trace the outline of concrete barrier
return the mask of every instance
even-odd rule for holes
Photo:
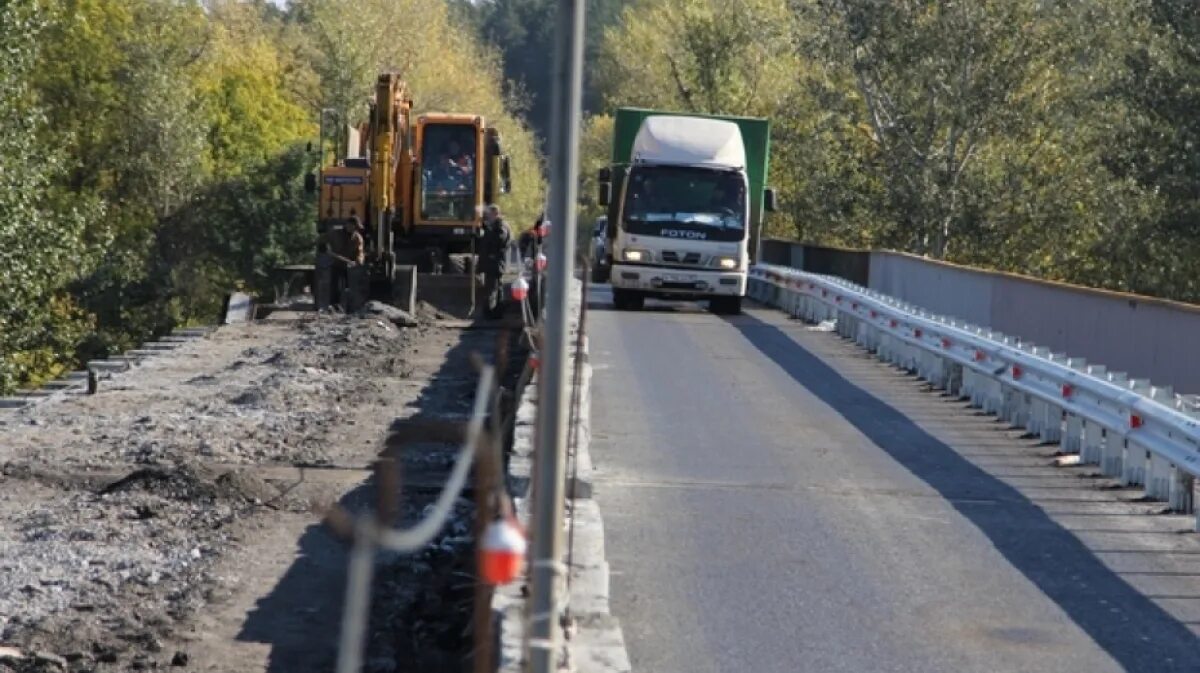
[[[248,294],[236,291],[227,295],[223,307],[221,324],[226,325],[252,321],[254,312],[253,305],[253,298]]]

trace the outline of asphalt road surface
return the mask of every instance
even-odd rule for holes
[[[1086,466],[1055,467],[1055,447],[1040,445],[875,360],[828,331],[788,320],[776,311],[751,308],[741,317],[718,317],[693,304],[649,304],[644,312],[613,312],[606,287],[592,290],[590,324],[593,381],[593,457],[612,573],[613,612],[621,621],[636,673],[799,672],[1200,671],[1200,545],[1189,517],[1162,514],[1161,504],[1137,502],[1138,490],[1118,488]]]

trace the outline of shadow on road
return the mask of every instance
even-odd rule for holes
[[[1128,671],[1200,671],[1200,637],[1108,568],[1078,539],[1017,490],[985,472],[913,422],[901,412],[851,382],[794,341],[786,332],[748,314],[728,320],[746,339],[802,385],[841,414],[886,453],[932,487],[987,536],[1008,561],[1057,605],[1086,633]],[[979,501],[998,500],[1015,506],[998,508]]]
[[[707,306],[707,301],[687,300],[672,301],[668,300],[647,299],[644,307],[636,311],[627,311],[631,313],[667,313],[700,314],[708,313]],[[587,301],[589,311],[610,312],[618,312],[612,301],[611,285],[603,284],[601,285],[589,285]]]

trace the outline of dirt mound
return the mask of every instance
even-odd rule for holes
[[[400,327],[414,327],[420,324],[418,317],[396,307],[376,301],[372,301],[367,303],[359,313],[360,317],[376,317],[385,319]]]
[[[101,495],[131,492],[147,493],[174,500],[211,502],[226,501],[259,503],[271,500],[279,496],[279,491],[272,485],[256,476],[250,470],[236,470],[220,471],[212,467],[191,461],[181,461],[174,466],[140,468],[100,490]]]
[[[417,302],[416,311],[417,318],[422,321],[427,322],[438,320],[445,320],[454,319],[454,316],[439,309],[435,306],[426,301],[421,300]]]

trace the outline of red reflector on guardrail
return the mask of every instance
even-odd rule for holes
[[[1013,365],[1011,371],[1013,380],[1018,379],[1024,374],[1022,368],[1018,365]]]
[[[914,330],[914,337],[918,339],[922,337],[922,330],[919,328],[915,329]]]
[[[1142,427],[1144,423],[1142,417],[1136,414],[1131,414],[1129,420],[1129,425],[1131,429],[1137,429]]]
[[[897,321],[893,319],[894,320],[890,320],[890,327],[894,329],[898,327],[898,323]]]
[[[974,354],[974,359],[976,362],[980,362],[987,358],[983,351],[977,349]]]
[[[1070,398],[1073,394],[1075,388],[1070,384],[1063,384],[1061,388],[1062,397],[1066,398]]]
[[[949,349],[951,346],[951,342],[948,338],[944,338],[941,340],[941,344],[944,349]]]
[[[878,317],[878,315],[877,311],[871,309],[870,313],[870,317],[873,319]]]

